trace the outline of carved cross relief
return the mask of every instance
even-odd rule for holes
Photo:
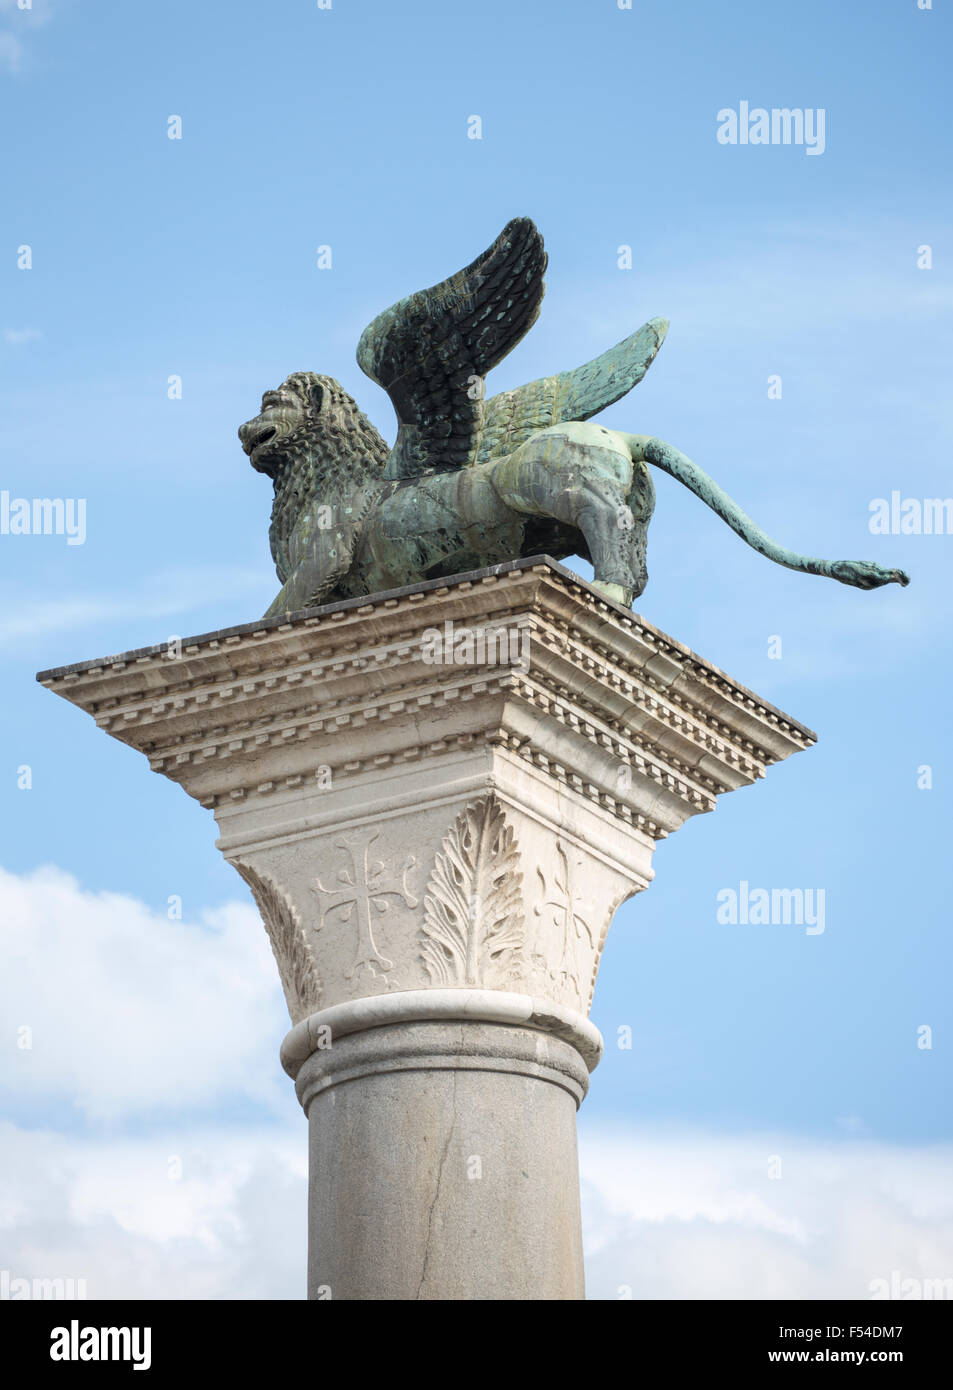
[[[535,909],[535,916],[548,918],[561,937],[561,951],[559,963],[549,969],[550,977],[560,983],[570,980],[577,991],[581,993],[576,947],[585,932],[590,951],[594,949],[595,939],[590,922],[591,906],[579,892],[580,881],[585,871],[584,865],[571,859],[562,841],[556,840],[556,867],[549,879],[543,869],[537,865],[543,900]]]
[[[380,838],[378,832],[355,831],[345,833],[335,841],[335,848],[343,852],[343,858],[337,870],[335,884],[327,888],[317,875],[313,885],[320,902],[318,931],[332,914],[339,913],[342,924],[353,923],[355,928],[355,955],[344,977],[351,980],[362,968],[373,974],[385,975],[394,969],[394,963],[379,953],[373,934],[372,915],[387,913],[392,898],[400,899],[408,909],[419,904],[407,886],[407,875],[417,862],[413,856],[407,856],[401,870],[371,856],[371,846]]]

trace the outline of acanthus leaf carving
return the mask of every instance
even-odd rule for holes
[[[271,879],[238,860],[231,860],[234,866],[249,886],[266,928],[274,953],[292,1022],[296,1023],[321,1007],[322,984],[317,966],[299,915],[286,896]]]
[[[520,861],[513,831],[497,798],[492,794],[464,808],[442,842],[427,887],[422,935],[422,959],[434,985],[471,986],[506,980],[515,962],[512,955],[524,941]]]

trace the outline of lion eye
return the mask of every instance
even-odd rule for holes
[[[321,410],[323,402],[324,390],[319,384],[311,388],[311,400],[313,408],[317,414]]]

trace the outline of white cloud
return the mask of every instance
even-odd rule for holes
[[[17,602],[0,620],[0,643],[42,634],[128,619],[171,617],[194,611],[199,605],[206,606],[235,599],[239,595],[260,590],[271,593],[275,586],[262,571],[222,565],[185,567],[153,575],[134,588],[126,588],[121,594]]]
[[[736,1299],[870,1298],[872,1280],[892,1278],[953,1279],[953,1193],[949,1184],[953,1145],[905,1146],[851,1139],[829,1143],[773,1134],[730,1135],[631,1128],[584,1129],[580,1146],[589,1298],[617,1299],[627,1289],[635,1299],[669,1298]],[[780,1158],[780,1178],[770,1177],[770,1157]]]
[[[46,24],[52,16],[52,7],[49,0],[32,0],[28,8],[21,8],[15,0],[0,0],[0,16],[7,17],[6,22],[19,28],[38,28]],[[5,30],[0,33],[0,66],[12,73],[19,71],[24,54],[23,45],[15,32]]]
[[[29,342],[41,340],[43,335],[40,330],[33,328],[23,329],[4,329],[2,335],[5,342],[13,346],[18,346]],[[2,54],[2,35],[0,35],[0,54]]]
[[[165,903],[155,909],[122,894],[85,892],[70,875],[52,867],[19,876],[0,869],[0,1013],[13,1029],[28,1028],[31,1047],[17,1046],[12,1036],[0,1051],[0,1090],[31,1106],[62,1102],[90,1119],[112,1123],[160,1110],[181,1112],[242,1101],[284,1114],[295,1098],[277,1063],[277,1050],[289,1024],[267,935],[254,907],[238,902],[201,914],[199,921],[168,920]]]
[[[4,1155],[4,1177],[0,1192],[0,1265],[12,1279],[84,1279],[86,1298],[168,1298],[173,1299],[300,1298],[305,1294],[307,1153],[306,1121],[299,1112],[294,1130],[197,1129],[188,1124],[142,1139],[119,1141],[89,1140],[0,1124],[0,1147]]]
[[[29,5],[25,8],[21,7],[19,0],[0,0],[0,14],[15,17],[14,21],[35,27],[41,27],[51,20],[53,7],[50,0],[29,0]]]
[[[22,46],[15,35],[5,32],[0,32],[0,66],[12,73],[16,72],[19,68],[22,57]]]
[[[718,345],[722,338],[760,340],[768,327],[781,343],[805,333],[816,340],[826,325],[871,324],[882,330],[884,320],[939,320],[953,308],[953,284],[934,273],[916,270],[916,248],[923,238],[917,224],[897,220],[878,224],[881,239],[906,250],[906,257],[884,266],[881,241],[871,240],[869,223],[857,222],[836,228],[814,221],[784,224],[771,219],[754,225],[747,243],[700,241],[694,228],[669,245],[665,263],[653,262],[650,250],[633,274],[613,272],[621,294],[607,300],[603,280],[565,278],[551,312],[565,314],[600,338],[633,330],[624,326],[634,314],[667,316],[671,321],[670,337],[684,345],[694,340]],[[671,342],[661,351],[672,354]]]

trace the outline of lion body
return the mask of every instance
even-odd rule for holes
[[[290,496],[301,497],[305,478],[309,494],[287,539],[277,538],[287,558],[288,577],[269,615],[399,587],[544,552],[559,560],[575,553],[592,561],[597,582],[613,597],[628,604],[645,587],[645,534],[654,505],[654,488],[645,463],[634,462],[625,436],[590,423],[567,422],[537,431],[510,454],[467,467],[434,471],[410,480],[384,479],[377,463],[333,468],[333,476],[321,475],[321,429],[312,431],[311,447],[296,449],[297,463],[275,495],[280,525]]]
[[[610,430],[590,420],[565,420],[532,430],[526,422],[539,416],[538,399],[547,395],[524,387],[524,414],[516,419],[498,406],[493,444],[464,465],[431,467],[414,476],[396,476],[390,467],[397,457],[336,380],[298,372],[263,398],[263,412],[239,430],[254,467],[272,477],[275,489],[270,535],[272,551],[282,588],[265,617],[396,588],[543,553],[559,560],[576,554],[592,563],[596,588],[626,606],[646,587],[646,534],[655,503],[649,463],[676,477],[762,555],[793,570],[827,576],[863,589],[909,581],[904,572],[867,562],[827,561],[799,554],[776,544],[692,461],[662,440]]]

